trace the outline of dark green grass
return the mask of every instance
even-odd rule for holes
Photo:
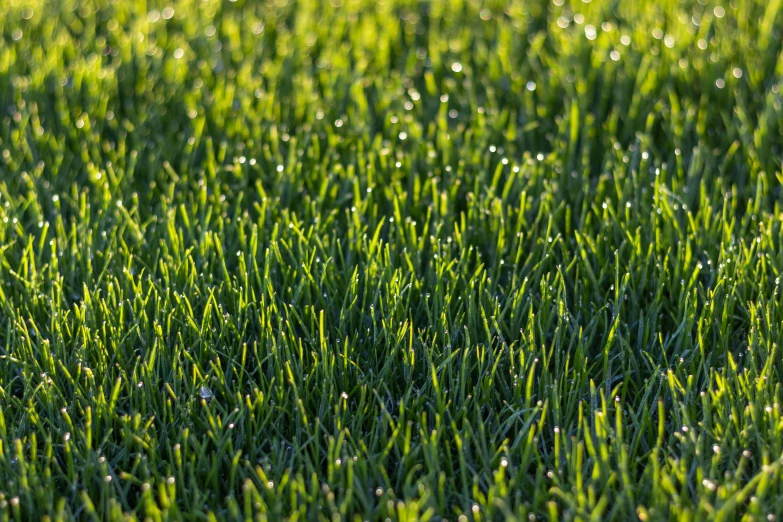
[[[217,519],[368,520],[767,520],[783,515],[781,384],[783,233],[782,1],[778,0],[479,2],[385,0],[283,1],[6,0],[0,3],[0,520],[79,519],[213,520]]]

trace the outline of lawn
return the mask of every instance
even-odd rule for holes
[[[0,520],[65,520],[542,521],[774,521],[783,515],[783,298],[783,0],[1,0],[0,5]]]

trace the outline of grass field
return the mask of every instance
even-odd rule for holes
[[[425,521],[662,520],[772,521],[783,516],[783,305],[779,280],[783,271],[783,0],[552,0],[546,1],[410,0],[3,0],[0,4],[0,519]]]

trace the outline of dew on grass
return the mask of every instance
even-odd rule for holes
[[[199,397],[204,400],[209,400],[213,398],[213,394],[211,390],[205,386],[201,386],[199,389]]]

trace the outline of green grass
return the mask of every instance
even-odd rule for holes
[[[709,520],[771,521],[783,515],[783,299],[783,175],[783,2],[779,0],[518,1],[436,0],[236,0],[5,0],[0,3],[0,520],[216,520],[229,519],[354,521]]]

